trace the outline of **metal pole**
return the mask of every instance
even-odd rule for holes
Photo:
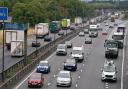
[[[4,18],[3,20],[3,52],[2,65],[2,81],[4,81],[4,58],[5,60],[4,55],[4,47],[5,49],[4,45],[5,41],[4,43]]]
[[[36,39],[36,46],[37,44],[37,33],[38,23],[36,26],[36,37],[35,35]],[[37,49],[37,45],[36,48],[36,56],[38,56]]]

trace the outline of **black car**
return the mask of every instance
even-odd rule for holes
[[[64,63],[64,70],[75,71],[77,70],[77,63],[75,59],[67,59]]]
[[[70,41],[66,41],[65,43],[67,47],[68,48],[72,48],[72,43]]]
[[[89,38],[85,38],[85,44],[92,44],[92,38],[88,37]]]
[[[44,41],[52,41],[52,37],[48,35],[44,37]]]
[[[32,47],[40,47],[41,43],[40,45],[40,42],[36,41],[32,41]]]

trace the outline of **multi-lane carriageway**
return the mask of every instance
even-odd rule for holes
[[[125,75],[123,71],[124,70],[122,65],[124,61],[125,55],[123,51],[126,49],[121,49],[119,52],[119,56],[116,60],[115,58],[114,61],[116,65],[118,71],[117,74],[117,81],[116,83],[108,82],[102,82],[101,79],[101,69],[103,66],[104,62],[106,59],[104,55],[104,43],[105,39],[109,36],[103,36],[101,33],[103,32],[99,32],[99,34],[98,38],[93,38],[93,43],[91,44],[84,44],[85,37],[86,37],[89,35],[85,34],[87,35],[84,37],[81,37],[77,36],[70,41],[74,44],[72,45],[83,45],[85,50],[84,49],[85,54],[85,58],[84,62],[80,63],[78,63],[78,68],[76,72],[72,72],[72,86],[68,88],[66,87],[68,89],[123,89],[123,81],[122,76]],[[60,70],[63,70],[63,63],[67,58],[71,58],[69,57],[71,50],[72,49],[68,49],[68,55],[66,56],[57,56],[56,57],[55,52],[50,56],[46,59],[44,60],[48,60],[50,62],[51,66],[51,72],[48,74],[44,74],[45,82],[44,81],[44,86],[41,88],[39,89],[63,89],[63,87],[56,87],[56,76]],[[16,85],[14,89],[29,89],[27,86],[27,80],[28,76],[32,75],[33,71],[34,73],[35,71],[34,69],[32,72],[27,75],[23,80],[22,79],[18,85]],[[104,30],[107,28],[104,23],[101,23],[103,30]],[[111,33],[113,30],[114,29],[109,29],[108,31],[107,29],[108,35],[111,35]],[[117,20],[118,22],[127,24],[126,21]],[[110,21],[106,21],[110,24],[112,23]],[[123,42],[126,42],[125,45],[126,46],[128,46],[128,45],[126,45],[127,42],[126,41]],[[125,40],[127,40],[126,37]]]

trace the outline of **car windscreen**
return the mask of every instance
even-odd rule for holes
[[[107,43],[106,46],[108,48],[117,48],[118,44],[116,43]]]
[[[104,66],[104,71],[107,72],[115,72],[115,67],[112,65],[110,66],[106,65],[108,66]]]
[[[97,29],[89,29],[89,31],[97,31]]]
[[[113,35],[112,39],[113,38],[115,40],[123,40],[123,35]]]
[[[67,65],[71,65],[75,63],[73,60],[67,60],[66,63]]]
[[[65,49],[65,46],[64,45],[60,45],[56,48],[59,49]]]
[[[48,63],[41,63],[38,65],[43,66],[48,66]]]
[[[65,78],[70,78],[70,75],[67,73],[59,73],[58,77]]]
[[[72,54],[82,54],[82,51],[80,50],[73,50]]]

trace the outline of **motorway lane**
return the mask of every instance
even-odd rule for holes
[[[20,58],[15,57],[11,57],[10,55],[10,51],[8,51],[5,47],[5,64],[4,62],[5,66],[5,70],[19,61],[23,59],[23,57],[18,57]],[[31,36],[33,37],[28,37],[27,41],[28,39],[27,47],[28,45],[27,51],[28,55],[32,53],[32,52],[36,50],[36,48],[35,47],[31,47],[31,44],[34,39],[35,41],[35,36]],[[2,48],[0,48],[0,74],[2,70]],[[39,39],[37,40],[41,42],[41,47],[49,43],[50,42],[44,42],[44,40],[43,39]],[[54,35],[53,32],[52,34],[51,32],[50,35],[53,39]],[[60,36],[59,37],[57,33],[55,37],[57,40],[58,36],[59,38]],[[67,34],[68,33],[72,31],[71,30],[67,30]],[[66,34],[66,31],[64,30],[63,30],[65,34]],[[38,50],[40,48],[39,46]]]
[[[45,79],[46,80],[44,85],[43,88],[43,89],[47,88],[45,89],[52,89],[50,88],[55,89],[57,89],[53,87],[56,87],[56,78],[54,78],[54,74],[55,76],[59,71],[59,69],[63,69],[63,63],[66,58],[69,58],[69,56],[65,56],[59,57],[61,56],[57,56],[54,54],[50,57],[49,62],[51,63],[52,69],[53,72],[47,75],[44,75]],[[82,37],[77,37],[79,36],[75,37],[72,41],[74,46],[75,45],[79,45],[83,44],[85,48],[85,57],[87,54],[88,56],[91,51],[92,51],[92,47],[95,45],[85,45],[84,43],[84,39],[86,38]],[[84,65],[85,62],[87,61],[85,60],[86,61],[82,63],[84,64],[79,63],[81,64],[78,64],[78,71],[77,72],[73,72],[73,83],[74,87],[75,87],[77,79],[77,77],[79,74],[80,70],[82,66],[81,65],[85,66]],[[18,88],[16,89],[28,89],[26,83],[27,85],[27,81],[26,81]],[[95,44],[95,43],[97,39],[98,38],[94,38],[93,40],[93,44]],[[51,85],[49,86],[48,87],[49,82],[48,84],[49,80]],[[67,50],[69,51],[68,54],[69,54],[71,50]],[[60,62],[58,63],[55,62]],[[88,36],[87,34],[86,36]]]

